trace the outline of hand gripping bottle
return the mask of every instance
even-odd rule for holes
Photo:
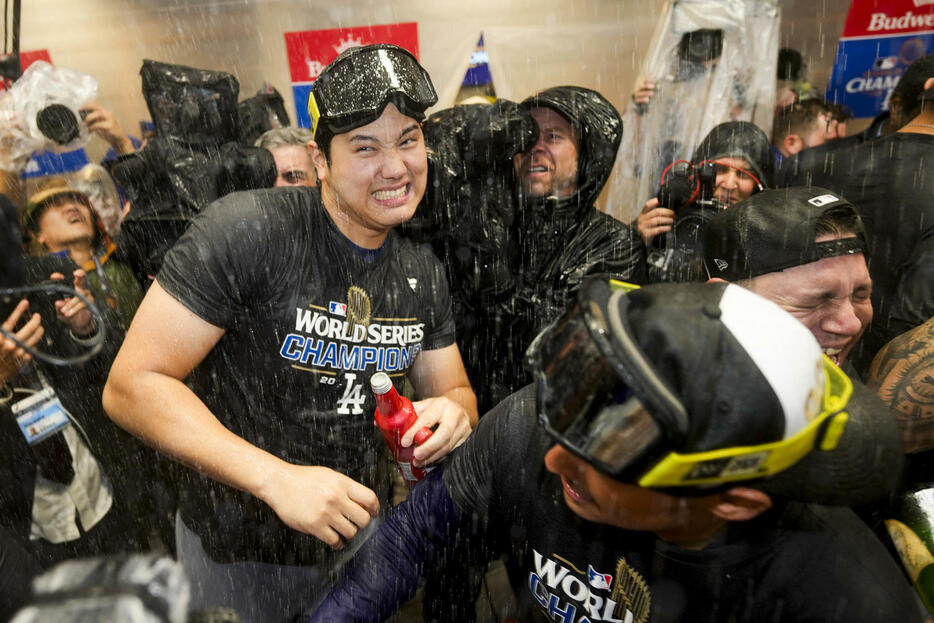
[[[413,444],[403,448],[400,442],[402,435],[416,422],[417,414],[410,400],[398,394],[387,374],[379,372],[371,377],[370,384],[377,402],[375,421],[381,432],[386,443],[394,458],[400,473],[406,485],[411,488],[428,472],[425,468],[412,465],[413,452],[416,446],[422,444],[432,435],[431,428],[425,427],[416,433]]]

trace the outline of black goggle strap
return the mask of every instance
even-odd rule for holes
[[[633,463],[659,438],[660,432],[654,420],[637,395],[611,365],[578,304],[537,339],[529,350],[529,359],[537,380],[538,419],[550,436],[567,449],[582,459],[614,477]]]
[[[529,350],[529,362],[537,380],[538,417],[545,430],[565,448],[607,474],[618,478],[625,472],[641,473],[644,469],[645,457],[663,435],[653,415],[659,407],[643,403],[641,395],[667,392],[667,387],[650,393],[642,387],[660,382],[627,332],[617,331],[628,343],[624,350],[634,351],[643,378],[637,378],[619,363],[608,336],[610,328],[599,304],[585,298],[576,304],[569,312],[536,338]],[[610,289],[611,309],[619,305],[618,298],[640,286],[610,278],[607,283]],[[681,420],[687,422],[680,404],[669,391],[668,399],[674,401]]]
[[[645,380],[644,387],[640,388],[648,393],[645,397],[656,405],[656,417],[675,420],[664,422],[666,428],[676,434],[683,434],[687,432],[689,425],[687,414],[679,399],[657,375],[651,365],[633,339],[623,315],[629,304],[624,290],[617,290],[611,294],[608,304],[608,320],[617,344],[622,348],[625,359],[637,379]]]
[[[689,454],[670,453],[641,476],[636,483],[643,487],[658,488],[715,484],[766,477],[782,471],[796,463],[811,451],[831,451],[835,449],[844,431],[849,415],[845,410],[852,393],[852,381],[824,354],[823,368],[827,387],[823,399],[822,412],[804,428],[788,439],[759,445],[728,448]]]

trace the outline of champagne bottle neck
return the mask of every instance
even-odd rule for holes
[[[377,408],[384,417],[388,417],[402,408],[402,402],[401,398],[393,386],[386,393],[380,394],[374,394],[377,404]]]

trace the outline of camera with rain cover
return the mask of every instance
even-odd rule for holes
[[[269,151],[244,144],[237,99],[240,85],[235,77],[225,72],[205,70],[145,60],[141,70],[143,93],[155,127],[155,134],[140,151],[119,158],[112,170],[113,175],[126,191],[133,208],[123,222],[119,241],[121,258],[129,264],[141,279],[157,273],[164,255],[184,231],[191,219],[213,201],[231,192],[273,186],[276,176],[276,165]]]
[[[30,156],[36,151],[66,152],[80,148],[89,140],[89,134],[79,107],[84,103],[97,97],[98,82],[93,76],[73,70],[53,66],[44,61],[36,61],[29,66],[8,90],[0,91],[0,138],[3,142],[3,148],[0,152],[0,169],[19,170],[25,166]]]
[[[700,241],[707,223],[717,212],[726,207],[715,195],[716,181],[718,164],[709,160],[695,165],[685,160],[673,162],[664,170],[658,195],[659,205],[675,211],[674,223],[670,231],[653,239],[647,258],[651,279],[658,281],[689,281],[698,277],[701,264],[698,259]]]

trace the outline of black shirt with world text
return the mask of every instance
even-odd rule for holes
[[[384,446],[373,424],[375,403],[369,388],[370,375],[384,370],[398,385],[421,351],[439,349],[455,343],[448,287],[439,261],[425,248],[390,233],[376,259],[365,258],[333,224],[315,188],[276,189],[231,194],[209,206],[167,255],[157,281],[171,295],[204,320],[225,330],[223,337],[186,381],[224,425],[247,441],[291,463],[327,466],[379,491],[378,457]],[[291,564],[320,560],[329,550],[319,540],[288,529],[264,503],[248,494],[192,473],[180,493],[180,509],[185,523],[201,536],[206,551],[217,561],[246,560]]]

